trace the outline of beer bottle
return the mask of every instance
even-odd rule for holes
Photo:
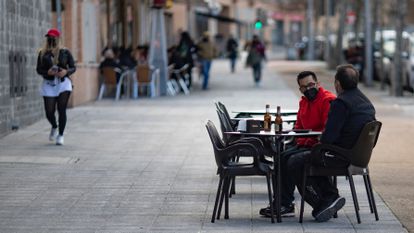
[[[264,123],[263,125],[264,131],[270,131],[271,129],[271,119],[270,110],[270,106],[268,103],[266,106],[266,112],[264,116]]]
[[[280,106],[277,106],[277,110],[275,120],[275,132],[277,133],[281,133],[282,131],[282,127],[283,121],[282,119]]]

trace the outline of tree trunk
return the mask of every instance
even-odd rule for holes
[[[391,94],[395,96],[402,96],[403,94],[402,83],[403,78],[403,74],[402,53],[402,35],[404,27],[404,19],[406,12],[406,0],[397,0],[397,5],[398,9],[395,13],[395,18],[397,19],[396,26],[396,47],[394,57],[394,74],[393,78],[391,82],[392,87],[391,90]]]
[[[336,41],[336,45],[334,55],[334,57],[329,64],[329,68],[334,70],[336,66],[342,63],[343,63],[344,58],[343,57],[343,43],[342,43],[345,25],[346,13],[346,0],[338,0],[337,3],[337,11],[338,11],[340,15],[339,19],[337,35]]]
[[[372,76],[373,71],[372,66],[373,66],[372,55],[372,37],[371,32],[372,34],[371,27],[371,11],[370,0],[365,0],[365,8],[364,6],[365,12],[365,70],[364,75],[365,73],[365,79],[364,79],[366,87],[367,86],[372,86],[373,74]]]

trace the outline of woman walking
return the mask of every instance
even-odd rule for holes
[[[247,44],[246,43],[245,50],[248,50],[248,54],[246,62],[246,66],[248,66],[252,67],[253,71],[253,76],[255,83],[256,87],[260,85],[261,78],[262,64],[261,64],[263,60],[266,60],[265,51],[265,47],[257,35],[254,35],[252,41]]]
[[[67,120],[66,113],[67,104],[72,90],[72,83],[69,76],[75,72],[76,70],[73,57],[69,50],[61,45],[60,40],[60,32],[56,29],[50,29],[45,36],[46,39],[44,45],[40,50],[38,57],[36,70],[43,78],[43,82],[41,88],[41,94],[44,100],[44,105],[47,119],[51,125],[51,129],[49,137],[49,141],[56,141],[56,145],[64,145],[64,138],[63,136]],[[59,117],[57,125],[55,116],[56,108],[57,108]]]

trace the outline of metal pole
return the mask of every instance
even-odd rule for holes
[[[57,23],[57,28],[61,33],[62,31],[62,24],[61,7],[61,1],[59,0],[55,0],[56,7]]]
[[[371,23],[371,11],[370,0],[365,0],[365,73],[365,85],[369,87],[373,85],[373,70],[372,51],[372,44]]]
[[[331,7],[331,0],[325,0],[325,40],[324,57],[326,62],[328,62],[330,59],[330,39],[329,41],[330,33],[330,24],[329,19],[330,21],[330,17],[331,11],[330,13]]]
[[[314,60],[314,29],[313,14],[314,8],[313,10],[314,4],[313,0],[308,0],[308,9],[307,13],[308,21],[308,27],[309,31],[308,38],[308,60]]]

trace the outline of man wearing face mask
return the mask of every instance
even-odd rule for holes
[[[362,129],[366,123],[375,120],[375,109],[370,101],[357,87],[359,76],[358,71],[351,65],[342,65],[337,67],[334,84],[338,96],[331,104],[325,129],[320,139],[321,143],[332,144],[347,149],[352,148],[356,142]],[[345,205],[345,198],[339,196],[338,190],[330,181],[329,177],[317,176],[319,177],[310,177],[307,179],[305,201],[310,204],[313,208],[312,214],[318,222],[324,222],[329,220],[340,209]],[[312,163],[313,165],[325,167],[346,167],[353,161],[347,161],[328,151],[318,151],[314,151],[295,154],[290,157],[287,163],[288,174],[301,191],[302,189],[303,170],[306,163]]]
[[[295,129],[310,129],[314,131],[324,131],[328,113],[330,109],[330,104],[336,97],[333,93],[329,92],[319,85],[316,74],[311,71],[303,71],[297,75],[297,81],[300,91],[303,95],[300,100]],[[282,217],[292,217],[295,215],[294,196],[295,183],[288,174],[287,167],[287,161],[292,155],[309,151],[313,145],[319,142],[317,138],[311,138],[297,138],[295,145],[294,145],[281,154],[281,171],[282,175],[281,186],[282,193],[281,204],[281,213]],[[271,211],[269,207],[260,210],[260,214],[270,218]]]

